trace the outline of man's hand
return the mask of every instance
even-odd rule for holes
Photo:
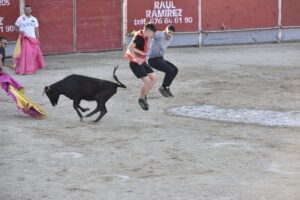
[[[137,57],[135,57],[136,62],[140,65],[144,63],[145,60]]]
[[[145,60],[141,59],[135,55],[137,54],[134,53],[134,49],[136,46],[137,45],[133,42],[131,42],[128,47],[128,50],[131,56],[133,56],[135,60],[139,65],[143,64]]]
[[[18,26],[14,25],[14,30],[18,33],[22,35],[26,34],[22,31],[20,31],[20,28]]]
[[[15,69],[15,67],[11,65],[7,65],[5,64],[4,66],[11,69]]]

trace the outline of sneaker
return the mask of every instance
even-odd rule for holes
[[[138,102],[142,109],[145,110],[149,110],[149,105],[145,99],[143,99],[139,98]]]
[[[174,97],[174,96],[171,92],[169,87],[165,87],[167,88],[165,89],[170,97]]]
[[[160,86],[159,91],[162,95],[162,96],[167,97],[169,97],[169,94],[166,88],[162,87],[161,88]]]

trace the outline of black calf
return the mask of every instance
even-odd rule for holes
[[[73,100],[73,107],[82,121],[82,116],[81,112],[85,112],[89,110],[88,108],[82,108],[80,105],[81,100],[93,101],[97,101],[97,106],[95,110],[85,116],[89,117],[100,111],[100,115],[98,117],[94,122],[98,122],[107,112],[106,106],[105,105],[108,100],[117,92],[117,87],[126,88],[124,84],[120,82],[115,74],[116,70],[117,70],[118,66],[114,67],[113,76],[117,83],[105,80],[78,75],[73,74],[65,78],[64,79],[44,88],[44,92],[48,97],[52,105],[55,106],[57,105],[60,95],[64,95],[69,98]]]

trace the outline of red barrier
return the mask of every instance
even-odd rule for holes
[[[33,11],[33,15],[39,20],[40,26],[40,32],[41,46],[44,53],[65,53],[77,51],[92,51],[118,49],[122,48],[122,0],[76,0],[76,8],[74,8],[73,0],[25,0],[25,3],[32,5]],[[251,28],[278,27],[278,0],[202,0],[201,11],[202,30],[206,31],[213,30],[244,29]],[[142,28],[145,23],[151,21],[156,24],[157,28],[162,31],[167,24],[174,24],[178,32],[191,32],[199,30],[198,4],[199,0],[128,0],[127,11],[127,27],[128,33]],[[17,34],[13,32],[12,26],[15,22],[18,16],[19,10],[18,0],[0,0],[0,36],[4,36],[11,40],[17,40]],[[287,26],[300,26],[300,0],[282,0],[282,25]],[[72,10],[76,10],[75,16]],[[76,35],[76,41],[73,40]]]
[[[38,19],[39,23],[41,46],[43,53],[64,53],[73,52],[73,0],[61,0],[57,1],[49,0],[26,0],[26,4],[30,4],[33,10],[32,15]]]
[[[283,0],[282,3],[282,25],[285,26],[300,26],[300,1],[298,0]]]
[[[128,34],[134,30],[140,30],[146,22],[152,21],[156,25],[158,29],[162,30],[169,24],[175,25],[176,31],[181,32],[198,31],[198,0],[190,0],[186,1],[180,0],[173,0],[169,1],[163,0],[149,0],[145,1],[137,0],[128,0]]]
[[[77,31],[77,51],[86,51],[105,50],[118,49],[122,48],[122,5],[120,0],[77,0],[77,7],[76,5],[77,13],[77,25],[76,23]]]
[[[13,40],[13,41],[17,40],[18,36],[19,35],[15,32],[14,31],[14,27],[13,27],[17,18],[19,15],[19,1],[13,0],[0,0],[0,36],[5,37],[9,40]]]
[[[278,0],[202,0],[202,30],[213,30],[236,29],[257,28],[266,27],[274,27],[278,26]]]

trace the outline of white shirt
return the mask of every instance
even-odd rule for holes
[[[25,15],[23,15],[19,17],[16,22],[15,25],[19,27],[19,30],[24,32],[31,37],[36,38],[35,29],[35,28],[39,27],[38,20],[34,17],[32,16],[28,17]]]

